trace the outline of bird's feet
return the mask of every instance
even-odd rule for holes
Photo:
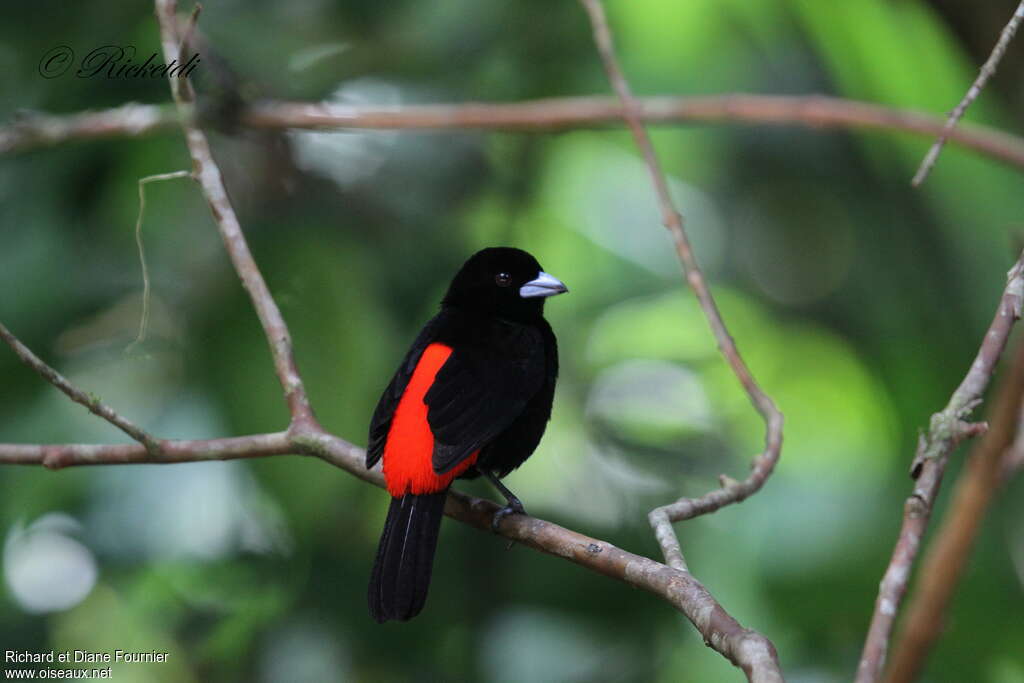
[[[495,512],[491,524],[492,531],[497,533],[501,522],[506,516],[514,514],[526,514],[525,508],[519,499],[513,496],[508,499],[507,505]]]

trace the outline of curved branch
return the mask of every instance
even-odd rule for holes
[[[960,385],[954,392],[946,408],[931,417],[929,432],[920,437],[911,470],[916,485],[905,503],[902,526],[889,564],[881,581],[874,611],[855,679],[857,683],[872,683],[881,677],[885,664],[888,645],[898,609],[907,589],[912,571],[931,512],[938,494],[949,456],[961,441],[982,431],[981,426],[964,421],[980,401],[1004,348],[1013,325],[1020,318],[1024,301],[1024,252],[1006,276],[1008,280],[993,320],[985,335],[975,359]]]
[[[241,115],[241,126],[261,129],[332,129],[491,130],[541,132],[623,125],[623,108],[617,98],[585,96],[506,103],[464,103],[389,107],[301,102],[271,101],[257,103]],[[931,114],[822,95],[758,95],[738,93],[707,96],[661,96],[638,98],[639,115],[647,124],[718,123],[751,123],[773,125],[798,125],[812,128],[899,131],[930,138],[943,134],[944,120]],[[172,131],[180,125],[176,108],[132,103],[108,110],[67,115],[28,113],[0,129],[0,155],[81,140],[141,136]],[[949,141],[1012,166],[1024,168],[1024,138],[986,126],[961,124],[949,133]],[[192,107],[185,106],[183,115],[191,119]]]
[[[609,80],[622,105],[622,114],[644,159],[662,216],[662,222],[672,237],[686,280],[696,296],[722,354],[766,424],[765,449],[755,460],[753,474],[741,484],[723,477],[723,488],[709,493],[696,501],[685,499],[657,508],[650,513],[649,520],[668,564],[679,571],[687,571],[687,566],[671,524],[741,500],[760,489],[777,462],[781,452],[783,418],[771,399],[762,391],[740,354],[726,326],[694,254],[684,227],[682,216],[673,204],[667,180],[642,120],[640,106],[633,94],[616,56],[612,37],[601,0],[580,0],[590,19],[597,48]],[[782,681],[783,677],[774,647],[766,637],[741,627],[729,617],[735,627],[720,642],[709,641],[712,646],[744,670],[750,681]],[[732,639],[758,643],[753,649],[738,648]],[[715,611],[727,616],[723,608],[708,595]]]

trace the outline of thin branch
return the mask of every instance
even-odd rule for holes
[[[874,611],[855,679],[857,683],[870,683],[880,679],[885,663],[888,645],[896,615],[907,588],[911,574],[950,454],[963,439],[979,432],[979,427],[964,421],[980,401],[1004,348],[1013,324],[1020,318],[1024,295],[1024,252],[1007,275],[1008,281],[994,318],[985,335],[975,359],[962,382],[952,395],[947,407],[932,416],[928,432],[920,437],[911,470],[916,485],[905,503],[902,527],[889,564],[882,579]]]
[[[13,121],[0,128],[0,155],[59,145],[73,141],[127,137],[140,137],[173,130],[178,126],[176,110],[167,106],[129,103],[111,109],[83,112],[67,115],[57,115],[33,111],[20,111]]]
[[[996,70],[1019,26],[1024,17],[1024,2],[1021,2],[1005,27],[988,59],[981,68],[979,74],[965,95],[950,114],[944,128],[923,159],[912,181],[914,187],[920,186],[931,172],[946,141],[950,136],[967,109],[978,97],[990,78],[995,74]]]
[[[546,553],[558,556],[662,597],[685,615],[704,637],[705,643],[742,668],[749,681],[771,683],[784,680],[778,670],[777,655],[771,643],[757,632],[745,628],[726,612],[702,584],[690,573],[623,550],[607,542],[591,538],[548,522],[524,515],[506,517],[500,530],[503,536]],[[473,498],[454,491],[448,497],[446,513],[487,532],[498,506],[492,502]]]
[[[388,107],[318,103],[269,101],[256,104],[241,114],[240,126],[256,129],[343,129],[492,130],[527,132],[548,132],[623,125],[623,109],[617,98],[588,96],[507,103],[464,103]],[[751,123],[771,125],[798,125],[816,129],[859,129],[904,132],[931,139],[944,132],[944,120],[929,114],[832,97],[813,95],[798,96],[726,94],[711,96],[638,98],[641,118],[648,124],[719,123]],[[18,152],[80,140],[141,136],[172,131],[180,126],[176,108],[160,105],[127,104],[113,109],[62,116],[29,111],[0,129],[0,154]],[[949,141],[1016,167],[1024,167],[1024,139],[986,126],[965,124],[950,131]]]
[[[82,391],[70,383],[64,376],[43,361],[13,335],[4,325],[0,322],[0,338],[11,347],[21,361],[36,372],[45,380],[67,395],[71,400],[84,406],[91,412],[115,426],[142,445],[144,452],[154,456],[162,451],[160,441],[109,407],[96,396]]]
[[[273,299],[248,247],[205,134],[188,115],[194,100],[194,93],[187,77],[170,78],[172,95],[177,106],[188,149],[193,161],[194,173],[208,202],[233,265],[252,301],[269,342],[277,376],[284,390],[293,426],[303,427],[315,424],[315,419],[294,360],[290,335],[279,309]],[[172,0],[157,0],[156,9],[165,59],[169,64],[179,56],[181,41],[177,34],[176,3]]]
[[[780,455],[783,417],[769,397],[761,390],[742,358],[722,318],[688,240],[681,215],[673,204],[667,181],[642,120],[640,105],[634,97],[616,57],[612,37],[601,0],[580,0],[592,23],[595,43],[609,80],[622,105],[622,114],[642,155],[657,197],[664,225],[671,235],[688,283],[696,295],[721,352],[766,424],[766,450],[755,458],[754,473],[743,483],[723,479],[723,487],[697,500],[683,499],[652,511],[649,519],[668,564],[681,571],[688,570],[671,523],[692,517],[744,499],[759,489],[770,474]],[[717,644],[711,641],[712,646],[744,670],[751,681],[779,681],[783,679],[774,647],[766,637],[736,625],[740,630],[730,634]],[[754,644],[748,652],[740,653],[728,645],[733,636]],[[754,660],[738,659],[737,654],[753,654]]]
[[[741,356],[724,322],[690,245],[681,216],[673,204],[668,187],[667,180],[639,115],[639,104],[634,98],[615,56],[611,35],[600,0],[581,0],[593,24],[595,40],[609,78],[622,103],[624,116],[643,157],[656,193],[664,224],[672,236],[678,257],[683,266],[688,283],[696,295],[721,352],[766,424],[766,451],[756,458],[752,475],[742,483],[722,477],[722,487],[699,499],[683,499],[653,511],[651,520],[670,564],[685,569],[685,564],[668,523],[694,517],[743,499],[755,492],[769,475],[780,454],[782,434],[782,416],[770,398],[761,390]]]
[[[499,531],[502,536],[545,553],[562,558],[603,575],[645,590],[664,599],[694,622],[712,647],[729,650],[731,658],[763,668],[758,658],[764,655],[760,636],[744,629],[720,608],[702,584],[690,574],[624,550],[602,540],[588,537],[550,522],[525,515],[515,515],[504,519]],[[367,470],[364,465],[365,452],[347,441],[321,431],[299,434],[290,431],[202,441],[165,441],[160,463],[171,463],[252,458],[294,453],[317,457],[379,487],[385,485],[380,469]],[[0,464],[43,465],[52,469],[75,466],[108,464],[153,463],[144,448],[134,444],[114,445],[57,444],[53,445],[0,444]],[[446,515],[491,534],[491,519],[499,505],[452,490],[446,508]]]
[[[1012,369],[1003,382],[992,410],[991,428],[974,449],[963,473],[957,482],[952,502],[935,539],[930,546],[921,566],[919,583],[909,604],[899,640],[885,678],[888,683],[909,683],[917,677],[928,653],[944,628],[944,616],[956,586],[968,562],[972,545],[987,511],[1003,481],[1003,462],[1016,434],[1020,438],[1019,426],[1024,388],[1024,344],[1018,344]]]
[[[143,283],[142,309],[140,317],[139,331],[136,338],[126,349],[126,353],[130,353],[134,348],[145,340],[149,321],[150,293],[151,286],[141,229],[145,210],[145,199],[144,186],[149,183],[187,177],[192,174],[188,171],[177,171],[168,173],[152,175],[140,178],[138,182],[139,208],[135,229],[135,238],[140,261]]]
[[[75,466],[127,464],[169,464],[187,462],[260,457],[295,452],[287,432],[275,433],[207,440],[164,440],[161,444],[160,457],[156,460],[143,446],[136,444],[98,445],[94,444],[0,444],[0,464],[41,465],[52,470]]]

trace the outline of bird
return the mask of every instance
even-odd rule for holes
[[[526,513],[522,503],[500,480],[523,463],[537,448],[551,415],[558,369],[557,338],[542,314],[546,298],[569,291],[559,279],[545,272],[531,253],[512,247],[490,247],[473,254],[456,273],[442,300],[439,312],[423,326],[383,393],[371,418],[365,464],[368,470],[380,460],[387,490],[392,497],[370,577],[368,599],[370,616],[379,623],[410,620],[425,606],[447,491],[456,478],[486,477],[507,500],[491,519],[494,532],[507,515]]]

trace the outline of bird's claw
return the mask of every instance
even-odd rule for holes
[[[493,532],[498,533],[499,527],[501,522],[506,516],[514,514],[526,514],[525,508],[518,499],[513,499],[508,501],[507,505],[496,511],[492,519],[491,527]]]

